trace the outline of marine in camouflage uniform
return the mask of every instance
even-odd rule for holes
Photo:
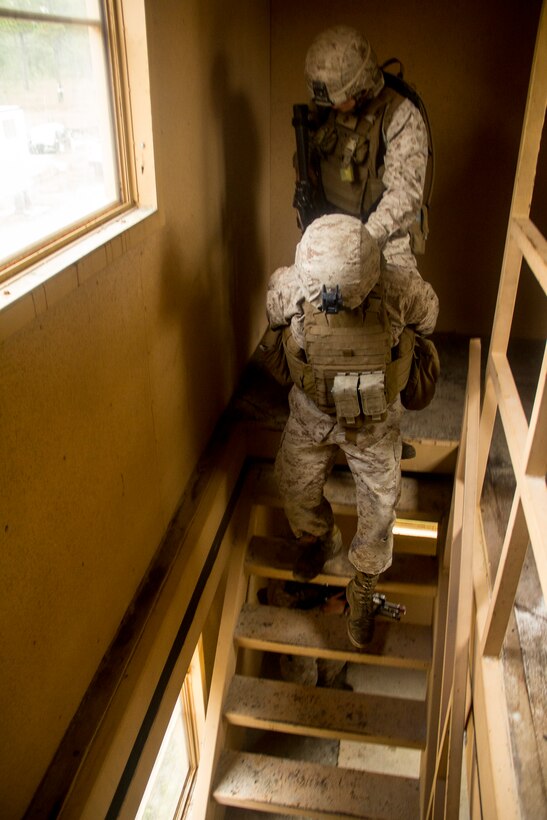
[[[293,532],[304,546],[303,572],[296,568],[295,578],[310,578],[318,574],[324,562],[341,547],[341,538],[329,503],[324,495],[324,486],[340,448],[344,452],[356,486],[357,530],[349,548],[349,558],[357,572],[348,589],[350,608],[348,632],[353,643],[362,649],[372,636],[372,615],[352,603],[351,597],[360,594],[363,582],[367,582],[366,605],[371,611],[372,593],[378,575],[389,567],[392,561],[394,512],[399,497],[401,444],[400,422],[403,409],[398,396],[389,404],[383,420],[350,430],[333,415],[322,411],[308,394],[294,383],[289,395],[290,413],[276,460],[276,475],[286,514]],[[340,286],[344,304],[349,310],[361,304],[380,279],[391,333],[391,347],[396,347],[404,327],[408,325],[425,336],[433,331],[438,313],[438,300],[431,286],[415,271],[402,273],[399,268],[383,265],[380,277],[380,256],[378,245],[357,218],[340,215],[327,215],[316,220],[307,228],[297,248],[294,266],[278,269],[270,279],[267,295],[267,313],[271,329],[290,328],[284,343],[305,347],[305,304],[319,307],[323,285],[329,288]],[[305,571],[309,556],[314,557],[311,574]],[[351,634],[352,621],[361,621]]]
[[[424,253],[428,228],[428,207],[423,201],[429,151],[432,147],[421,111],[427,116],[419,98],[401,79],[381,70],[369,41],[352,27],[338,25],[328,29],[317,36],[308,50],[305,63],[305,77],[313,103],[312,121],[316,123],[311,139],[309,164],[310,178],[315,181],[312,212],[315,216],[334,212],[351,214],[361,219],[381,249],[384,264],[411,277],[419,271],[414,253]],[[402,458],[412,458],[415,454],[414,446],[403,441]],[[411,95],[413,100],[401,95],[401,91]]]
[[[305,72],[307,84],[320,122],[311,142],[311,161],[321,194],[314,203],[316,214],[337,212],[351,214],[360,218],[379,245],[385,264],[414,275],[418,270],[412,247],[423,253],[425,215],[422,208],[428,157],[428,132],[421,113],[411,101],[386,85],[386,74],[379,68],[375,54],[366,38],[354,29],[346,26],[334,26],[316,37],[306,55]]]

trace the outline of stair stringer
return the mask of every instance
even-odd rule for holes
[[[215,804],[210,794],[217,766],[230,729],[223,714],[223,703],[236,667],[246,674],[256,675],[256,652],[245,649],[245,641],[241,645],[238,657],[233,634],[244,602],[255,599],[256,585],[248,581],[255,581],[255,576],[245,569],[245,553],[253,535],[256,510],[255,503],[251,507],[247,499],[245,510],[249,517],[248,526],[244,526],[242,516],[239,530],[242,534],[232,556],[228,572],[227,593],[222,616],[221,628],[212,680],[204,743],[198,773],[198,779],[193,799],[193,817],[204,818],[220,818],[223,814],[223,807]],[[334,583],[332,577],[326,575],[320,582]],[[252,482],[248,480],[246,497],[251,494],[250,489]],[[428,684],[428,694],[434,687],[430,677]],[[336,816],[321,812],[312,816]],[[361,660],[369,661],[369,657],[361,655]],[[260,499],[255,499],[256,505],[260,506]],[[303,654],[313,655],[311,649]],[[361,772],[362,777],[366,777],[367,773]],[[414,816],[418,816],[417,806]],[[255,493],[256,487],[251,491]]]
[[[240,611],[247,597],[248,577],[245,572],[245,559],[249,534],[252,529],[252,512],[248,476],[245,482],[236,510],[237,521],[235,547],[228,563],[226,588],[210,689],[208,698],[205,725],[200,745],[199,763],[196,781],[192,797],[192,820],[221,820],[224,810],[211,797],[211,784],[226,738],[227,726],[223,716],[223,707],[228,686],[236,670],[237,658],[237,648],[234,642],[234,634]]]

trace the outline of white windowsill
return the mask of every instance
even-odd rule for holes
[[[0,342],[5,340],[50,308],[70,292],[80,286],[91,276],[95,275],[134,246],[142,241],[148,233],[159,226],[160,217],[156,208],[137,207],[95,229],[40,262],[36,263],[0,285]]]

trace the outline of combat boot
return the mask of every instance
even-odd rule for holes
[[[293,577],[297,580],[308,581],[320,574],[326,561],[338,554],[342,547],[342,536],[339,527],[334,525],[333,529],[324,536],[317,536],[306,534],[297,540],[304,547],[293,568]]]
[[[406,460],[414,458],[416,455],[416,450],[414,446],[408,442],[403,441],[402,446],[401,459]]]
[[[379,576],[356,571],[355,577],[348,583],[346,590],[346,596],[349,606],[349,610],[347,622],[347,634],[352,644],[359,649],[364,649],[372,639],[374,631],[374,607],[373,596],[377,581]]]

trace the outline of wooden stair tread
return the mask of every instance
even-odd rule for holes
[[[344,660],[360,663],[367,663],[416,668],[428,668],[431,660],[432,646],[432,636],[430,627],[377,618],[374,637],[366,652],[361,652],[352,646],[347,636],[345,618],[339,615],[328,615],[316,610],[305,611],[260,605],[244,604],[233,637],[239,646],[254,649]]]
[[[255,728],[318,737],[370,742],[410,748],[425,748],[425,702],[366,694],[339,689],[314,687],[293,683],[236,675],[231,682],[224,708],[224,715],[231,724]]]
[[[392,566],[379,577],[378,591],[391,592],[409,591],[413,593],[432,596],[436,595],[438,570],[436,558],[429,556],[394,553]],[[246,567],[248,573],[264,577],[292,580],[292,569],[298,556],[299,547],[295,539],[261,536],[256,535],[251,538],[247,552]],[[345,586],[353,575],[355,571],[344,552],[327,562],[324,572],[313,579],[313,583],[337,586]]]
[[[217,802],[229,806],[317,818],[357,818],[375,820],[405,820],[419,816],[419,782],[415,779],[381,774],[365,773],[360,771],[248,753],[227,750],[222,753],[219,766],[219,776],[213,794]]]

